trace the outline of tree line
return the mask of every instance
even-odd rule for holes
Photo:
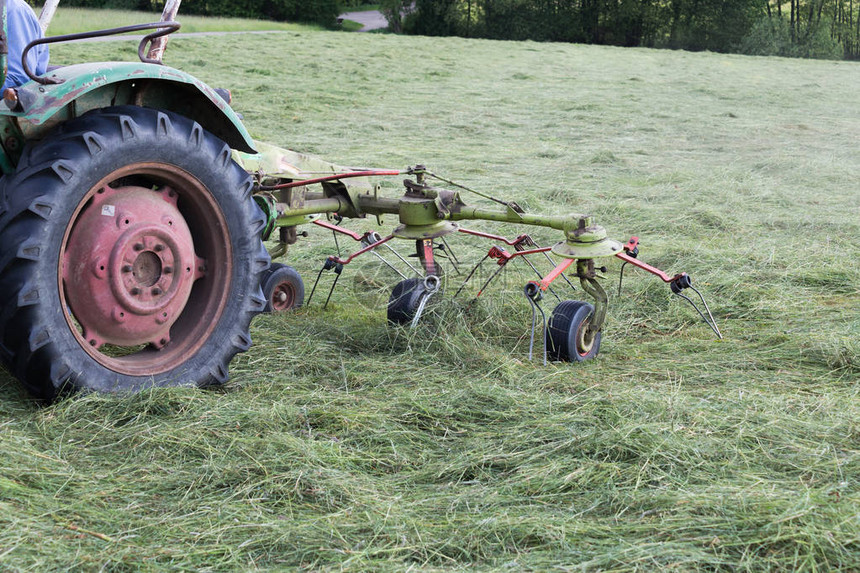
[[[626,46],[654,47],[767,55],[824,58],[860,58],[860,0],[671,0],[381,0],[394,28],[409,33],[427,35],[447,35],[499,39],[571,42]]]

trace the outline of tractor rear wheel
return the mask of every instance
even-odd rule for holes
[[[249,322],[265,305],[259,285],[270,260],[259,237],[265,220],[251,197],[252,181],[232,160],[230,147],[192,121],[175,114],[131,106],[92,111],[63,125],[55,133],[24,152],[17,172],[0,182],[0,298],[5,305],[0,316],[0,353],[11,371],[35,395],[50,400],[67,388],[121,393],[156,386],[222,384],[227,378],[230,359],[250,347]]]

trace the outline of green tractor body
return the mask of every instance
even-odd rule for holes
[[[164,66],[146,63],[109,62],[79,64],[59,68],[50,72],[51,83],[41,84],[33,80],[16,88],[14,98],[10,97],[5,105],[0,104],[0,120],[3,134],[1,163],[4,173],[12,173],[25,143],[42,139],[58,125],[91,111],[119,105],[134,105],[173,112],[193,120],[235,149],[254,153],[253,142],[242,123],[227,102],[210,87],[184,72]]]

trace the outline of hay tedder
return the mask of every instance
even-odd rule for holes
[[[531,342],[543,341],[543,359],[584,361],[598,354],[608,298],[602,285],[600,260],[611,256],[658,276],[695,307],[719,337],[719,331],[704,301],[685,273],[669,275],[638,260],[638,239],[616,242],[588,215],[549,216],[527,213],[515,203],[478,193],[496,207],[469,206],[462,197],[472,190],[436,175],[422,165],[399,170],[344,168],[313,157],[253,141],[224,93],[160,62],[168,34],[177,30],[177,2],[167,2],[161,22],[36,40],[24,49],[22,60],[31,80],[4,91],[0,112],[2,135],[0,195],[0,360],[34,395],[50,400],[65,390],[136,391],[150,386],[220,384],[226,380],[232,356],[251,347],[249,324],[258,312],[286,310],[301,305],[306,296],[303,281],[295,269],[277,262],[308,228],[320,227],[356,240],[356,250],[348,256],[328,256],[321,270],[335,273],[328,297],[344,267],[365,253],[376,255],[398,240],[415,246],[412,262],[393,251],[409,269],[390,292],[387,319],[395,325],[416,326],[429,303],[443,294],[438,253],[450,254],[449,240],[454,233],[480,236],[497,244],[483,258],[495,260],[500,271],[509,261],[537,256],[552,260],[552,269],[544,275],[529,261],[538,278],[523,285],[523,296],[532,309]],[[36,45],[147,30],[139,45],[140,62],[84,63],[57,68],[39,76],[27,68],[27,52]],[[508,239],[461,226],[474,219],[558,230],[560,240],[552,247],[539,247],[528,234]],[[546,317],[539,301],[558,284],[577,282],[594,303],[565,299]],[[399,224],[388,233],[350,231],[339,221],[369,216],[396,215]],[[382,197],[379,177],[406,177],[400,197]],[[0,58],[6,71],[6,4],[4,0]],[[457,289],[458,295],[476,272],[473,267]],[[698,294],[697,302],[683,294],[690,289]],[[267,251],[263,243],[271,237],[276,245]],[[482,283],[481,293],[499,271]]]

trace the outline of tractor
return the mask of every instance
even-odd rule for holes
[[[503,242],[514,248],[493,247],[488,254],[500,267],[518,257],[555,255],[552,271],[524,285],[523,295],[532,306],[532,346],[537,331],[544,342],[544,359],[579,361],[593,358],[599,351],[608,298],[600,282],[599,259],[613,256],[663,279],[679,297],[693,284],[686,273],[669,275],[638,260],[636,237],[624,244],[612,238],[588,215],[549,216],[527,213],[515,203],[488,196],[497,208],[469,206],[462,198],[470,189],[439,177],[420,164],[399,171],[345,168],[311,156],[254,141],[230,105],[228,94],[160,62],[168,35],[180,28],[175,18],[180,2],[168,1],[160,22],[34,40],[21,56],[30,81],[3,92],[0,205],[0,357],[4,366],[35,396],[49,401],[69,391],[134,392],[151,387],[181,385],[211,386],[226,382],[231,358],[251,347],[249,325],[258,312],[287,310],[302,304],[306,292],[296,270],[280,262],[305,226],[314,225],[353,237],[361,247],[348,257],[330,256],[323,266],[338,273],[356,257],[398,240],[414,243],[418,269],[393,287],[387,309],[389,323],[416,326],[429,300],[442,295],[435,247],[450,234],[465,233]],[[138,48],[139,62],[82,63],[53,69],[39,76],[27,68],[27,52],[35,46],[118,34],[147,31]],[[538,247],[525,234],[510,240],[465,228],[463,221],[484,220],[557,229],[560,241],[552,247]],[[536,327],[540,299],[557,279],[578,281],[594,302],[564,300]],[[388,233],[354,233],[337,224],[344,218],[395,215],[400,224]],[[401,197],[384,197],[375,177],[407,176]],[[6,71],[6,1],[2,0],[3,28],[0,58]],[[705,311],[698,311],[719,337],[719,332],[700,292]],[[275,246],[267,250],[264,241],[274,238]]]

